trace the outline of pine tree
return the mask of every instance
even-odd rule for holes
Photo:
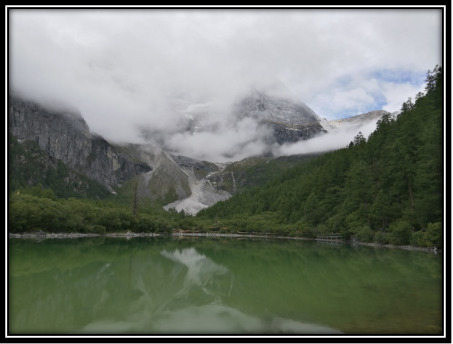
[[[354,146],[355,146],[359,145],[365,142],[366,142],[366,140],[362,133],[360,131],[354,138],[354,142],[353,140]]]

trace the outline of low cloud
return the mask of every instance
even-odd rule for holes
[[[207,132],[183,133],[179,133],[169,136],[167,141],[165,142],[167,149],[182,155],[189,156],[197,159],[218,162],[238,161],[247,157],[261,155],[265,153],[269,150],[267,143],[272,134],[271,130],[265,126],[259,124],[254,120],[250,118],[245,118],[233,126],[219,127],[215,130]]]
[[[268,133],[255,123],[223,124],[230,121],[231,107],[252,89],[280,80],[294,95],[296,99],[305,103],[319,115],[329,120],[380,109],[397,110],[408,97],[418,92],[419,84],[380,79],[380,70],[395,72],[403,69],[415,74],[431,69],[441,61],[441,10],[430,9],[408,10],[330,10],[297,9],[293,10],[176,10],[153,9],[143,10],[81,10],[12,9],[9,16],[9,70],[10,90],[18,91],[34,100],[55,99],[77,107],[92,131],[111,141],[143,143],[142,129],[160,133],[159,139],[180,153],[213,160],[238,158],[261,153]],[[181,134],[190,105],[208,103],[211,107],[210,114],[203,117],[203,124],[214,129],[191,134]]]
[[[295,143],[285,144],[275,149],[274,154],[278,156],[283,155],[289,155],[302,154],[331,151],[344,148],[350,143],[360,131],[366,139],[376,128],[377,119],[376,120],[359,127],[352,126],[348,127],[342,127],[338,129],[305,141],[299,141]]]
[[[415,100],[415,96],[420,92],[424,92],[424,88],[425,84],[414,85],[409,83],[404,83],[400,84],[394,83],[386,83],[383,88],[383,93],[386,97],[387,103],[382,109],[391,112],[401,110],[402,104],[403,102],[407,101],[410,96],[414,102]]]

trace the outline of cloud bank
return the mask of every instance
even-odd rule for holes
[[[307,104],[320,116],[331,120],[379,109],[397,111],[405,100],[423,89],[425,72],[441,62],[441,9],[349,10],[278,9],[266,10],[199,10],[171,10],[151,8],[147,10],[122,9],[118,10],[53,10],[11,9],[9,19],[9,70],[10,90],[16,90],[35,100],[58,99],[78,108],[92,130],[113,141],[143,142],[139,127],[145,127],[168,134],[165,142],[183,154],[209,158],[236,159],[261,152],[267,132],[251,121],[225,127],[232,105],[252,88],[279,79],[301,101]],[[192,135],[178,133],[190,112],[189,105],[210,103],[213,110],[203,118],[205,124],[214,126],[213,130]]]
[[[368,138],[371,133],[376,130],[376,126],[377,120],[376,120],[359,127],[352,126],[350,127],[341,127],[338,129],[327,134],[324,134],[306,141],[301,141],[291,144],[285,144],[279,147],[276,147],[273,154],[279,156],[282,155],[289,155],[322,152],[331,151],[344,148],[350,143],[360,131],[365,138]]]

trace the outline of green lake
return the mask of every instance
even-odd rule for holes
[[[442,257],[433,253],[295,240],[263,240],[224,238],[97,238],[31,240],[27,239],[9,239],[8,334],[284,334],[442,334]]]

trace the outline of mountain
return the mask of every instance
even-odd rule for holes
[[[334,130],[338,128],[344,128],[359,127],[371,122],[376,121],[386,114],[391,114],[384,110],[377,110],[366,113],[350,117],[342,119],[329,121],[328,123]]]
[[[253,157],[235,162],[222,164],[198,160],[176,154],[154,144],[137,144],[109,142],[102,137],[91,132],[80,112],[62,104],[41,104],[16,97],[10,97],[8,107],[9,131],[17,141],[16,149],[26,149],[30,154],[20,153],[10,160],[11,170],[26,176],[17,185],[36,185],[39,181],[46,185],[56,185],[52,179],[63,177],[64,183],[58,187],[66,190],[59,193],[66,196],[78,195],[85,196],[95,194],[94,190],[100,190],[101,185],[112,194],[128,199],[137,189],[137,196],[143,200],[157,201],[166,209],[174,208],[193,214],[220,201],[225,200],[247,187],[264,184],[267,178],[296,164],[315,157],[311,155],[296,156],[290,159],[282,157],[276,159],[271,156]],[[272,136],[267,143],[271,145],[304,140],[346,125],[359,125],[374,120],[387,112],[376,111],[349,119],[329,122],[319,117],[307,106],[298,100],[283,86],[278,84],[272,88],[256,89],[233,106],[232,122],[251,117],[272,130]],[[212,130],[212,122],[203,121],[211,115],[211,103],[190,104],[186,102],[179,108],[186,121],[185,130],[195,131]],[[24,174],[24,161],[33,161],[45,167]],[[36,149],[41,150],[41,157],[37,160],[30,157]],[[99,197],[105,197],[106,193],[99,191]],[[39,174],[50,175],[40,179]],[[98,186],[90,185],[90,180]]]
[[[75,171],[84,175],[102,184],[112,192],[112,187],[117,186],[141,173],[152,171],[151,166],[138,159],[132,159],[115,148],[100,136],[92,135],[87,124],[79,112],[67,108],[42,105],[32,102],[10,97],[8,110],[9,130],[18,140],[30,140],[36,142],[42,150],[46,152],[51,159],[58,159]]]
[[[131,201],[137,195],[169,210],[174,208],[196,214],[197,218],[186,217],[184,212],[164,212],[164,222],[152,214],[157,207],[142,208],[143,212],[133,214],[124,204],[67,199],[54,200],[55,195],[38,187],[26,190],[8,189],[15,233],[30,229],[49,228],[55,232],[63,222],[67,232],[80,229],[102,233],[133,229],[168,232],[172,228],[195,229],[210,230],[214,219],[222,223],[222,231],[233,230],[314,237],[318,234],[338,233],[344,238],[352,237],[360,241],[429,247],[442,247],[443,211],[443,91],[444,82],[442,69],[437,66],[427,77],[426,94],[404,103],[399,113],[374,112],[339,121],[345,127],[349,124],[355,133],[360,126],[383,116],[376,124],[376,129],[366,138],[358,136],[345,147],[321,154],[278,157],[263,155],[223,164],[203,161],[171,153],[150,144],[111,143],[92,133],[77,110],[59,105],[38,104],[12,97],[8,102],[9,139],[8,170],[14,185],[33,185],[43,179],[50,188],[62,188],[62,197],[71,197],[71,191],[87,197],[102,183],[101,194],[107,188],[117,195],[107,195],[111,199]],[[72,217],[72,212],[85,202],[89,204]],[[326,119],[317,119],[322,126],[333,126]],[[272,113],[263,111],[265,121],[272,117]]]
[[[231,125],[245,118],[251,118],[255,120],[261,125],[266,126],[271,129],[272,137],[265,142],[270,145],[275,144],[293,143],[302,140],[306,140],[322,134],[343,129],[357,129],[369,123],[377,121],[385,114],[391,114],[384,110],[377,110],[347,118],[329,121],[325,118],[318,116],[315,112],[302,102],[278,80],[274,80],[265,87],[256,87],[251,90],[248,95],[243,97],[233,105],[232,116],[224,122],[214,124],[208,119],[215,115],[214,102],[201,102],[193,103],[181,100],[175,105],[183,116],[184,130],[192,133],[215,130],[219,126]],[[394,118],[398,112],[391,113]]]
[[[203,132],[218,132],[226,128],[235,128],[238,122],[246,118],[250,118],[256,121],[261,128],[265,127],[271,134],[266,139],[266,143],[270,146],[275,143],[279,144],[290,143],[311,138],[327,131],[320,122],[321,120],[312,109],[302,102],[280,81],[276,79],[260,85],[251,86],[249,91],[233,98],[220,101],[205,96],[201,98],[185,93],[177,93],[169,95],[168,101],[173,112],[178,115],[174,125],[173,131],[196,133]],[[165,133],[159,132],[150,127],[142,127],[139,132],[145,139],[159,143],[165,149],[170,149],[166,146]]]
[[[150,144],[110,143],[100,136],[92,134],[80,113],[75,110],[62,106],[43,105],[10,96],[8,116],[12,144],[16,151],[21,151],[17,158],[10,159],[11,171],[21,171],[20,166],[24,159],[30,160],[30,154],[21,152],[34,147],[38,148],[41,165],[64,166],[69,172],[67,185],[80,181],[74,176],[81,175],[100,184],[113,194],[122,193],[127,195],[136,183],[139,198],[170,203],[190,197],[194,191],[203,202],[201,206],[206,207],[231,196],[229,192],[215,188],[208,184],[200,189],[199,182],[205,183],[207,175],[220,170],[218,166],[209,162],[202,163],[189,158],[172,156],[161,149]],[[34,173],[18,184],[27,184],[31,186],[41,180]],[[181,167],[175,162],[173,157],[180,163]],[[182,162],[186,160],[186,167]]]
[[[8,139],[8,172],[9,176],[8,185],[8,192],[15,191],[23,187],[32,187],[40,184],[45,188],[52,189],[57,197],[64,198],[70,197],[81,198],[89,198],[93,199],[106,198],[110,193],[103,185],[81,174],[76,172],[70,168],[60,160],[51,158],[46,152],[42,150],[36,142],[28,140],[20,142],[9,132]]]
[[[281,93],[277,95],[269,95],[262,91],[254,90],[252,94],[242,99],[234,110],[235,116],[239,120],[247,117],[256,119],[259,123],[268,125],[272,128],[273,132],[274,141],[279,144],[294,142],[311,138],[321,133],[327,132],[320,123],[319,118],[307,105],[302,102],[298,101],[290,94]]]
[[[337,233],[344,238],[352,238],[365,242],[375,242],[379,244],[409,245],[429,247],[442,247],[443,209],[444,190],[443,185],[443,90],[444,80],[440,69],[436,68],[427,79],[426,95],[419,96],[413,104],[410,99],[403,104],[401,114],[383,117],[376,129],[368,138],[354,140],[347,147],[327,153],[302,165],[296,166],[267,181],[264,187],[249,189],[198,213],[196,217],[202,221],[219,221],[226,227],[243,232],[262,233],[276,232],[293,236],[314,237],[321,234]],[[359,125],[379,118],[388,112],[376,111],[338,122],[344,125]]]

